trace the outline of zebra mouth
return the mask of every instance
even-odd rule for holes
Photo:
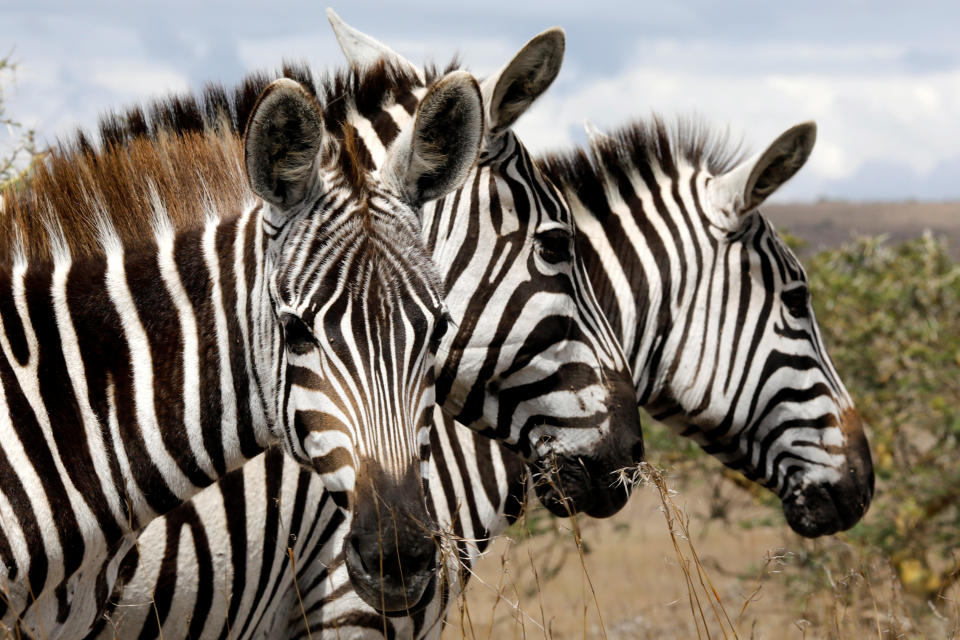
[[[842,423],[847,431],[844,462],[840,464],[831,478],[804,482],[802,476],[781,496],[784,514],[788,523],[795,532],[807,538],[828,535],[851,528],[864,516],[871,502],[874,490],[874,475],[870,451],[857,414],[851,411],[844,415]]]
[[[436,586],[436,570],[432,567],[424,571],[406,572],[401,576],[386,574],[380,567],[367,567],[355,544],[349,539],[345,543],[344,558],[351,584],[362,600],[380,613],[389,616],[405,616],[418,612],[427,606],[432,599]]]
[[[554,458],[542,459],[530,464],[533,469],[533,485],[540,502],[556,517],[567,517],[581,512],[596,518],[605,518],[613,515],[623,507],[630,495],[629,485],[617,481],[610,473],[604,471],[603,466],[581,458],[572,459],[564,456]]]
[[[793,491],[782,499],[783,511],[788,524],[797,534],[811,538],[833,534],[850,528],[858,522],[867,510],[872,496],[872,483],[868,486],[844,486],[844,483],[825,483],[807,484]]]

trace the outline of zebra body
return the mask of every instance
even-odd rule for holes
[[[433,325],[443,312],[439,280],[419,237],[419,219],[413,209],[427,193],[404,192],[404,185],[367,175],[362,194],[346,180],[343,167],[355,162],[352,150],[322,133],[318,106],[298,84],[285,80],[269,86],[255,105],[245,142],[246,173],[261,203],[247,195],[235,210],[204,216],[206,200],[193,203],[200,212],[193,227],[177,232],[156,184],[147,185],[153,231],[137,243],[124,243],[98,200],[100,248],[76,257],[52,218],[51,259],[28,259],[22,233],[14,233],[12,261],[0,271],[0,555],[5,569],[0,613],[7,628],[48,637],[78,637],[89,630],[116,577],[117,562],[134,542],[134,533],[275,442],[284,442],[292,453],[321,472],[340,507],[357,508],[350,486],[341,482],[341,468],[404,463],[418,473],[417,430],[425,434],[433,401]],[[480,90],[468,74],[451,74],[426,94],[459,107],[467,123],[420,117],[393,167],[404,180],[418,179],[410,163],[430,174],[433,197],[456,185],[477,154],[481,129]],[[303,287],[341,277],[337,269],[392,278],[388,293],[394,307],[367,314],[364,291]],[[314,377],[327,381],[324,402],[294,397],[309,365],[286,362],[309,351],[337,363],[314,368]],[[4,212],[16,220],[43,213],[59,192],[13,191]],[[452,134],[461,146],[445,168],[417,157],[418,135],[441,139]],[[329,424],[304,422],[299,412],[322,410],[331,404],[358,408],[331,436]],[[334,320],[344,333],[338,343],[327,339],[324,314],[314,310],[341,302],[355,309],[352,317]],[[353,397],[343,386],[385,385],[382,393],[401,402],[382,403],[374,394]],[[293,343],[289,317],[311,323],[306,350]],[[349,434],[346,460],[324,460],[331,437],[343,448],[342,432]],[[403,314],[416,329],[400,342],[391,324]],[[366,346],[392,349],[375,354],[351,343],[353,330],[367,338]],[[101,170],[100,159],[87,157],[89,171]],[[242,180],[235,155],[224,158]],[[381,442],[377,450],[362,446],[364,438]],[[382,416],[381,422],[365,421],[360,412]],[[335,392],[328,383],[336,375],[344,376]],[[374,456],[381,450],[395,456],[382,462]]]
[[[18,263],[0,285],[4,293],[3,348],[0,372],[3,382],[3,471],[2,534],[6,583],[3,617],[48,628],[59,622],[68,634],[72,629],[66,620],[30,621],[31,590],[41,606],[57,597],[56,609],[66,608],[70,592],[93,592],[104,585],[83,589],[77,584],[97,576],[97,569],[133,544],[131,533],[183,501],[217,477],[190,459],[191,445],[204,441],[208,459],[224,472],[241,464],[245,446],[251,456],[271,440],[264,416],[254,414],[238,396],[248,396],[247,381],[255,376],[243,367],[209,367],[221,377],[218,388],[230,390],[232,403],[251,412],[243,430],[223,431],[223,441],[213,440],[220,416],[207,415],[184,424],[181,431],[161,429],[162,419],[147,409],[143,394],[180,397],[176,376],[153,381],[153,366],[171,368],[163,359],[163,349],[152,349],[136,309],[146,310],[151,302],[133,294],[144,288],[126,284],[125,266],[139,262],[134,272],[149,279],[151,254],[125,256],[116,242],[112,254],[74,267],[68,255],[58,257],[51,269]],[[223,234],[229,247],[257,237],[255,215],[249,210],[245,216],[210,232],[213,237]],[[244,341],[224,338],[202,346],[213,351],[220,363],[243,363]],[[234,301],[243,301],[235,286],[188,292],[196,297],[228,295]],[[237,278],[232,264],[223,265],[233,283],[250,282],[243,264]],[[201,233],[192,238],[198,256],[204,256]],[[152,275],[160,280],[159,258],[153,263]],[[66,392],[73,406],[62,407],[61,396]],[[140,351],[135,368],[127,353]],[[32,417],[35,429],[23,426]],[[220,265],[215,255],[207,257]]]

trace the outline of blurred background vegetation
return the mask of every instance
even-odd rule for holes
[[[6,97],[15,80],[16,64],[9,55],[0,59],[0,128],[5,130],[9,138],[8,147],[0,157],[0,189],[4,188],[11,182],[19,178],[28,167],[33,160],[41,155],[34,130],[26,127],[19,121],[8,115],[6,107]]]

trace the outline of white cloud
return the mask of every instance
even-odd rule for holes
[[[91,85],[95,87],[105,89],[115,94],[129,96],[136,98],[173,92],[183,92],[189,88],[189,79],[184,75],[174,70],[142,61],[138,64],[125,61],[119,65],[113,65],[108,69],[102,69],[91,74],[90,81]]]
[[[757,47],[718,45],[713,49],[702,43],[694,47],[695,55],[681,54],[681,43],[671,42],[650,44],[643,59],[613,75],[597,78],[582,74],[565,82],[566,91],[552,91],[521,120],[518,129],[527,145],[534,149],[557,148],[583,139],[575,131],[586,117],[602,128],[612,128],[655,111],[664,115],[706,114],[707,121],[717,126],[730,126],[736,137],[742,133],[749,147],[758,151],[788,127],[803,120],[815,119],[819,127],[818,144],[801,180],[790,183],[780,196],[812,199],[822,194],[808,190],[829,184],[836,188],[871,162],[880,159],[902,165],[918,175],[926,174],[956,154],[956,141],[960,139],[960,69],[923,73],[908,73],[897,66],[863,66],[859,60],[899,60],[901,51],[891,48],[820,47],[804,51],[804,59],[817,58],[821,71],[792,72],[788,64],[773,64],[788,59],[795,46],[763,44]],[[734,59],[764,59],[755,73],[742,73]],[[911,197],[910,182],[905,179],[903,197]],[[955,194],[960,196],[960,179]]]

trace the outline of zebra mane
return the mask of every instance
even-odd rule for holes
[[[625,171],[636,170],[642,173],[657,172],[676,175],[678,165],[689,165],[706,170],[714,175],[722,174],[737,165],[745,156],[740,143],[732,144],[728,129],[717,130],[696,119],[679,119],[670,125],[658,116],[653,116],[648,120],[636,121],[609,133],[593,136],[587,147],[578,147],[568,151],[548,153],[536,159],[542,171],[564,191],[573,192],[590,211],[606,211],[610,208],[605,195],[605,186],[612,176],[616,182]]]
[[[200,92],[166,97],[101,116],[95,137],[80,129],[70,138],[59,140],[42,160],[35,162],[28,176],[4,190],[0,219],[0,267],[9,266],[16,250],[26,259],[52,259],[54,246],[62,239],[73,257],[101,254],[105,231],[127,246],[154,239],[154,231],[158,226],[179,231],[202,226],[209,216],[225,217],[237,214],[254,201],[243,168],[242,139],[246,123],[261,91],[275,78],[282,76],[301,82],[323,105],[325,127],[332,138],[343,143],[327,149],[338,153],[339,168],[355,188],[363,188],[365,176],[374,165],[369,153],[345,122],[352,111],[375,114],[389,96],[413,114],[418,101],[411,91],[424,85],[413,73],[384,61],[361,71],[341,70],[317,80],[305,64],[284,64],[279,74],[252,73],[233,89],[210,83]],[[443,74],[431,66],[426,76],[428,86]],[[60,229],[56,243],[51,240],[49,229]],[[444,70],[457,68],[456,60]]]

